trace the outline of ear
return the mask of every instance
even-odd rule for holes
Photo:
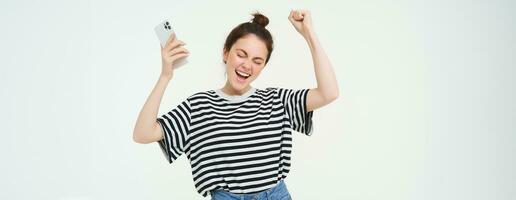
[[[226,63],[226,62],[228,55],[229,52],[224,49],[223,48],[222,55],[223,59],[223,63],[227,64]]]

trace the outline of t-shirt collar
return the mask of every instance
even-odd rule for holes
[[[225,99],[232,102],[238,102],[246,100],[248,97],[255,93],[256,89],[257,88],[251,87],[250,89],[243,94],[241,95],[230,95],[225,93],[220,89],[215,90],[216,94]]]

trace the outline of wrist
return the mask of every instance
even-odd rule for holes
[[[165,75],[166,74],[160,74],[159,79],[159,81],[168,81],[166,82],[170,81],[173,75],[171,74],[167,75],[169,74]]]
[[[312,47],[316,45],[318,41],[318,39],[316,33],[312,30],[308,30],[306,34],[305,33],[304,37],[309,46]]]
[[[304,38],[309,39],[307,38],[315,37],[316,34],[313,28],[314,27],[307,27],[304,32],[304,34],[302,34]]]

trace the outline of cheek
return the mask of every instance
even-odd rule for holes
[[[245,62],[245,59],[244,58],[240,58],[236,56],[235,56],[230,59],[233,66],[236,67],[240,66],[241,65]]]
[[[229,62],[226,67],[226,73],[227,77],[231,77],[236,76],[235,71],[234,73],[235,68],[229,65],[231,64]]]
[[[265,66],[260,66],[255,68],[256,71],[254,71],[258,73],[256,74],[261,74],[263,69]]]
[[[262,70],[263,70],[263,67],[257,66],[256,66],[253,71],[255,76],[254,75],[254,79],[255,79],[260,75]]]

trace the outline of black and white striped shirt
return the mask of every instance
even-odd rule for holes
[[[252,193],[262,191],[275,186],[277,182],[286,177],[290,170],[291,162],[292,139],[291,132],[296,131],[309,136],[312,134],[312,119],[313,111],[307,112],[306,107],[307,89],[298,90],[279,88],[272,88],[260,89],[252,88],[240,96],[230,96],[219,90],[211,90],[197,93],[189,97],[167,113],[157,119],[164,132],[164,138],[158,142],[160,147],[170,164],[182,154],[185,153],[189,160],[196,189],[202,196],[206,197],[210,191],[221,188],[232,193]]]

